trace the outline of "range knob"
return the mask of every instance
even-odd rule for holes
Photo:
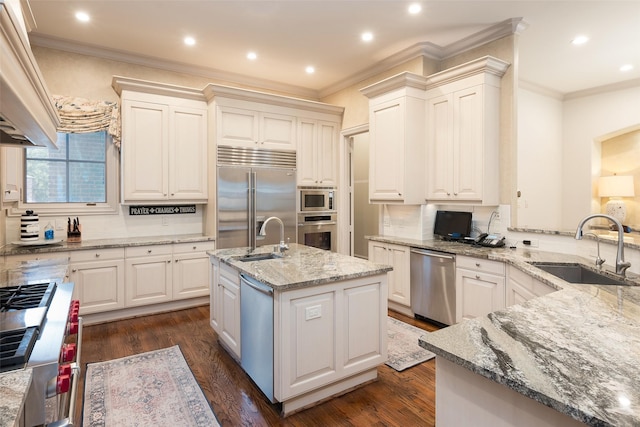
[[[66,393],[69,391],[71,383],[71,377],[72,376],[64,374],[66,375],[58,375],[57,379],[56,390],[57,394],[61,394]]]
[[[61,361],[64,363],[73,361],[76,355],[76,343],[69,343],[67,344],[63,344],[62,348],[61,349]]]
[[[69,321],[73,322],[77,322],[78,320],[79,314],[80,304],[79,300],[73,300],[70,307],[69,312]]]
[[[79,323],[76,319],[76,321],[69,321],[67,324],[67,328],[66,333],[68,336],[77,334],[79,330]]]
[[[66,375],[70,376],[72,372],[72,369],[70,364],[60,364],[58,368],[58,374],[59,376]]]

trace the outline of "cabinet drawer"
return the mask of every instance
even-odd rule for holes
[[[554,291],[558,290],[553,287],[541,281],[536,279],[528,274],[514,267],[510,267],[508,270],[509,277],[509,281],[517,284],[528,290],[536,296],[541,296]]]
[[[87,250],[71,251],[69,259],[70,263],[83,262],[102,260],[124,259],[124,248],[109,248],[111,249]]]
[[[173,244],[173,254],[182,254],[198,252],[204,252],[216,249],[215,248],[215,242],[211,241],[204,241],[200,242],[186,243]]]
[[[69,252],[39,252],[41,253],[33,254],[7,255],[5,258],[5,262],[13,262],[34,261],[41,260],[60,259],[60,258],[68,260],[69,256]]]
[[[462,268],[472,270],[480,272],[494,274],[504,276],[505,274],[505,267],[504,263],[496,261],[492,261],[484,259],[462,256],[456,256],[456,268]]]
[[[137,257],[149,256],[164,255],[172,255],[172,245],[149,245],[147,246],[141,246],[131,247],[125,248],[125,254],[126,258]]]

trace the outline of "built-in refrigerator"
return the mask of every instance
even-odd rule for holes
[[[282,156],[271,158],[278,152],[272,153],[268,150],[242,150],[229,148],[221,152],[219,147],[217,174],[217,229],[216,248],[251,247],[255,246],[274,245],[280,243],[280,225],[276,220],[267,223],[266,236],[259,236],[260,229],[265,220],[274,215],[284,222],[284,242],[296,243],[296,191],[295,152],[285,153],[284,159],[294,156],[285,162]]]

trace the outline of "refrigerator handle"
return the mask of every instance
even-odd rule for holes
[[[252,247],[252,242],[254,242],[253,231],[254,218],[253,215],[254,210],[253,207],[254,202],[253,191],[253,172],[248,170],[247,175],[247,181],[248,185],[247,190],[247,207],[248,211],[247,218],[247,235],[248,239],[247,244],[248,247]]]
[[[257,244],[257,236],[258,232],[257,227],[257,216],[256,195],[257,173],[254,171],[249,172],[250,176],[249,189],[250,196],[249,205],[249,231],[250,247],[255,248]]]

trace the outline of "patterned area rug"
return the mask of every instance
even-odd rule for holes
[[[200,426],[204,427],[219,426],[218,422],[184,358],[178,345],[172,347],[104,362],[87,364],[86,374],[83,413],[83,423],[84,427],[137,426]]]
[[[428,333],[427,331],[413,326],[388,316],[388,359],[386,364],[397,371],[401,371],[431,359],[435,357],[435,354],[420,347],[418,343],[419,337]]]

